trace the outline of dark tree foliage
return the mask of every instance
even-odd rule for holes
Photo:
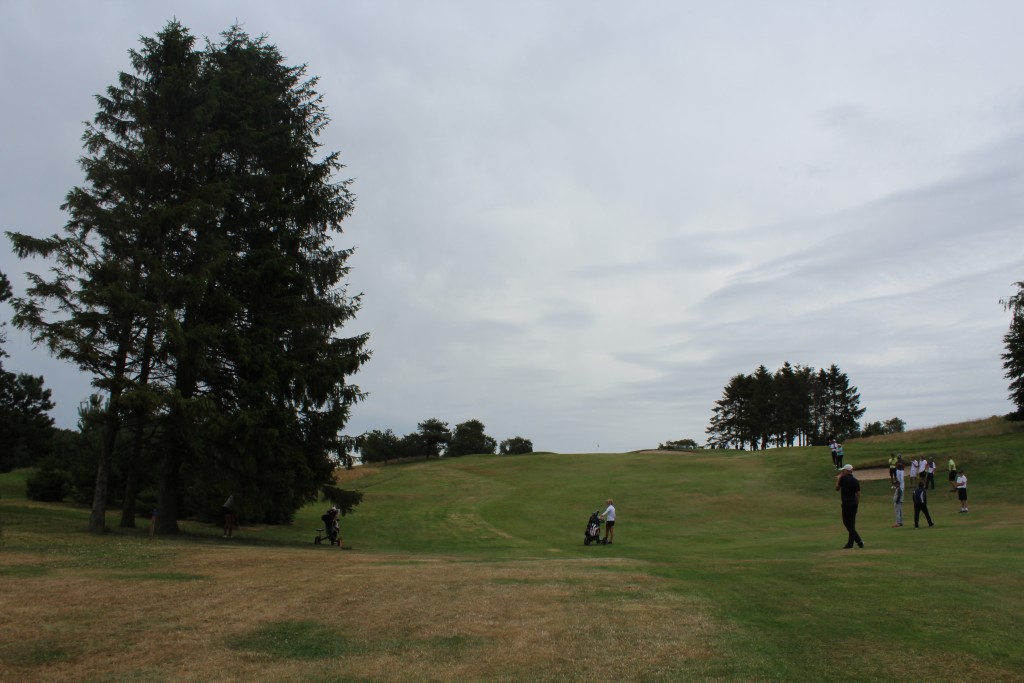
[[[343,286],[351,252],[333,246],[353,202],[348,181],[332,180],[342,167],[336,153],[320,154],[317,139],[328,121],[313,79],[307,78],[304,67],[287,67],[276,48],[233,27],[200,51],[185,27],[173,22],[131,54],[132,69],[98,99],[99,111],[85,134],[85,186],[71,190],[64,208],[71,216],[63,235],[41,240],[12,234],[19,255],[50,257],[58,263],[52,281],[35,277],[28,298],[16,303],[16,323],[29,329],[55,353],[93,374],[95,386],[103,392],[103,441],[97,469],[91,529],[103,529],[102,511],[115,458],[125,457],[128,492],[139,489],[132,479],[144,471],[159,472],[159,533],[177,532],[177,518],[185,510],[216,510],[229,491],[247,488],[247,513],[256,521],[284,521],[332,480],[333,468],[346,451],[340,432],[362,392],[347,380],[368,358],[365,335],[345,338],[336,334],[359,309],[359,297],[348,296]]]
[[[345,490],[335,486],[329,485],[323,487],[323,495],[325,499],[337,506],[342,517],[354,512],[356,507],[361,503],[364,494],[360,491]]]
[[[709,448],[765,449],[769,447],[824,443],[830,433],[844,439],[858,432],[858,421],[865,411],[859,406],[860,396],[856,387],[850,385],[848,377],[834,365],[817,373],[811,367],[793,366],[788,363],[772,374],[762,365],[751,375],[740,374],[732,377],[724,389],[722,398],[715,403],[707,432]]]
[[[500,443],[499,452],[503,455],[511,455],[528,454],[533,452],[533,445],[531,440],[520,436],[516,436],[504,440]]]
[[[361,463],[387,463],[392,460],[396,460],[402,458],[402,447],[401,440],[390,428],[385,430],[373,430],[364,434],[359,438],[358,447]]]
[[[3,346],[6,341],[3,325],[0,325],[0,473],[16,468],[34,466],[49,454],[51,447],[53,419],[47,413],[54,408],[49,389],[44,388],[44,379],[40,376],[35,376],[24,373],[12,373],[3,368],[2,360],[6,355]],[[0,303],[7,302],[12,293],[9,281],[4,273],[0,272]]]
[[[898,417],[894,417],[884,422],[878,421],[865,424],[860,433],[860,437],[866,437],[905,432],[906,423]]]
[[[33,466],[50,453],[53,435],[53,418],[47,413],[54,408],[49,389],[43,387],[43,377],[20,373],[12,373],[0,368],[0,472],[5,472],[15,468]]]
[[[431,418],[419,423],[417,427],[424,451],[423,455],[430,457],[440,457],[444,455],[451,440],[452,435],[447,423],[435,418]]]
[[[1011,318],[1009,330],[1003,339],[1006,352],[1001,355],[1006,379],[1010,380],[1009,387],[1009,398],[1016,407],[1016,411],[1010,415],[1013,419],[1024,420],[1024,281],[1015,283],[1018,290],[1015,294],[1000,301],[1006,311],[1011,312]]]
[[[494,454],[498,445],[496,440],[486,434],[484,424],[478,420],[472,419],[466,422],[457,425],[453,431],[447,451],[447,456],[459,456],[471,454]]]
[[[841,372],[837,366],[833,364],[827,370],[819,370],[815,383],[814,395],[816,403],[814,413],[816,420],[813,425],[815,430],[810,443],[819,445],[825,443],[828,435],[833,434],[841,441],[856,435],[859,429],[859,421],[866,409],[860,408],[860,397],[857,387],[851,385],[846,374]]]
[[[690,451],[700,449],[700,445],[692,439],[684,438],[684,439],[673,441],[668,441],[664,443],[659,443],[658,450],[671,450]]]

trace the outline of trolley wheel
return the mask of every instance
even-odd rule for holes
[[[314,544],[320,545],[322,540],[320,536],[316,536],[314,539]]]

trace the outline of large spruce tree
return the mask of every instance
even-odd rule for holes
[[[1006,351],[1002,356],[1006,379],[1010,380],[1009,389],[1009,397],[1016,407],[1013,417],[1017,419],[1024,419],[1024,281],[1015,283],[1018,289],[1017,293],[1001,301],[1005,309],[1011,313],[1011,320],[1009,330],[1003,339]]]
[[[94,384],[106,394],[107,435],[97,477],[91,528],[101,530],[106,495],[104,474],[118,431],[128,424],[153,433],[160,477],[158,532],[175,532],[181,504],[191,511],[216,511],[228,491],[246,489],[243,510],[266,521],[282,521],[328,482],[351,405],[363,396],[347,379],[367,360],[366,336],[340,337],[338,332],[357,312],[360,301],[344,292],[350,250],[335,248],[341,222],[353,208],[347,181],[334,180],[342,166],[336,153],[320,154],[318,137],[328,120],[315,84],[302,67],[286,66],[278,49],[233,27],[200,50],[184,26],[174,21],[130,54],[132,67],[98,101],[100,110],[86,132],[85,185],[70,192],[65,207],[71,216],[63,235],[40,240],[12,234],[18,253],[56,259],[56,276],[50,281],[35,277],[27,298],[16,303],[16,324],[29,328],[56,353],[93,374]],[[49,318],[46,306],[56,306],[60,315]]]

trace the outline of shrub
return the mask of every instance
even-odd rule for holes
[[[26,496],[31,500],[45,502],[62,502],[71,489],[70,478],[67,472],[61,470],[39,469],[26,480]]]

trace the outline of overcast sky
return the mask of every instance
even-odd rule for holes
[[[340,153],[359,199],[338,247],[355,246],[349,292],[364,292],[362,311],[344,335],[370,332],[373,358],[354,379],[370,396],[356,407],[348,432],[390,428],[401,436],[433,416],[454,425],[475,417],[497,441],[516,435],[531,438],[536,449],[564,452],[633,450],[684,437],[703,442],[711,411],[730,377],[788,361],[820,368],[836,363],[860,390],[868,421],[901,417],[911,429],[1010,412],[1000,356],[1010,318],[999,303],[1024,276],[1024,40],[1024,3],[1009,1],[804,2],[408,1],[308,2],[0,2],[0,160],[0,229],[46,235],[63,229],[63,196],[80,181],[81,133],[96,112],[95,97],[129,67],[127,51],[175,17],[199,37],[215,37],[237,20],[252,35],[266,34],[292,64],[308,64],[333,120],[321,142]],[[71,428],[90,381],[8,326],[6,369],[43,374],[55,397],[57,424]],[[21,295],[26,271],[43,272],[49,264],[14,258],[4,237],[0,265]]]

